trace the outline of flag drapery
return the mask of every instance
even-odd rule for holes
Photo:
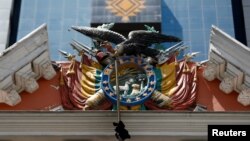
[[[157,84],[157,88],[155,88],[163,94],[169,96],[168,91],[169,93],[170,89],[174,87],[176,83],[176,70],[175,66],[176,68],[175,62],[173,62],[169,64],[168,63],[164,63],[163,65],[156,67],[155,67],[154,71],[156,72]]]
[[[83,109],[86,105],[87,99],[94,95],[96,93],[100,91],[101,74],[101,70],[97,69],[98,64],[89,63],[88,58],[84,58],[84,62],[79,62],[75,60],[72,60],[70,64],[65,66],[61,68],[60,87],[61,96],[62,98],[62,102],[65,109],[74,110],[79,109]],[[109,101],[106,101],[101,104],[103,104],[100,108],[100,110],[104,110],[110,108],[111,104]]]
[[[158,73],[159,80],[158,78],[158,85],[157,90],[163,94],[161,95],[165,95],[157,99],[158,100],[152,99],[150,100],[145,103],[146,107],[153,110],[185,110],[189,108],[193,105],[194,105],[196,101],[197,86],[197,66],[194,64],[190,63],[185,59],[183,60],[178,62],[167,64],[162,65],[161,67],[156,69],[157,72],[160,69],[161,74],[160,74]],[[165,75],[166,77],[167,78],[159,79],[161,75]],[[163,103],[162,100],[168,100],[165,105],[160,103]],[[175,73],[171,73],[172,70]]]

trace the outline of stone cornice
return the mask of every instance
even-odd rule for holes
[[[46,24],[43,24],[7,49],[0,54],[0,89],[2,92],[0,98],[0,102],[13,106],[19,103],[21,100],[20,96],[17,94],[24,90],[30,93],[32,93],[39,88],[39,84],[35,81],[41,77],[43,77],[48,80],[52,79],[56,74],[51,64],[49,55],[48,42],[48,37],[47,28]]]
[[[114,128],[112,123],[117,121],[116,112],[112,111],[78,111],[69,112],[65,111],[61,112],[25,112],[0,112],[0,135],[96,135],[114,135]],[[221,112],[206,113],[200,112],[199,113],[187,112],[155,112],[147,111],[129,112],[122,111],[121,115],[124,122],[131,135],[167,135],[174,136],[172,135],[193,136],[207,136],[207,125],[214,124],[226,124],[230,125],[235,124],[249,124],[250,120],[250,113],[230,112],[231,113]]]
[[[250,48],[247,47],[241,43],[224,32],[218,28],[214,26],[212,26],[211,36],[210,43],[210,52],[214,52],[219,55],[223,57],[228,62],[235,65],[237,67],[238,67],[248,75],[250,75],[250,56]]]
[[[15,72],[15,71],[20,69],[26,65],[28,61],[35,59],[40,54],[48,49],[48,43],[47,26],[43,25],[38,28],[30,33],[26,36],[5,50],[0,54],[0,81],[4,79],[6,76],[10,75]]]
[[[220,90],[229,95],[233,90],[240,94],[237,100],[242,104],[246,106],[250,105],[250,68],[250,49],[218,28],[212,25],[212,28],[210,40],[209,61],[207,62],[207,66],[204,70],[203,75],[208,81],[212,81],[216,78],[222,81],[219,86]]]

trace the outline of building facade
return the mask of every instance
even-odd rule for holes
[[[241,13],[242,6],[241,1],[237,2],[233,0],[198,0],[194,1],[190,0],[159,0],[155,1],[151,0],[143,0],[143,5],[144,7],[140,9],[138,13],[131,13],[135,15],[129,17],[133,20],[128,23],[137,23],[141,22],[150,24],[155,23],[159,23],[160,28],[158,28],[162,33],[176,36],[182,39],[189,48],[186,52],[200,52],[199,56],[196,57],[196,61],[202,61],[207,59],[208,53],[208,45],[211,27],[213,24],[237,39],[246,44],[243,13]],[[50,1],[48,0],[43,1],[37,0],[34,1],[30,0],[23,0],[14,3],[15,8],[13,13],[14,13],[15,18],[13,23],[18,23],[11,27],[11,43],[13,43],[43,23],[47,23],[48,25],[52,60],[63,60],[63,57],[58,54],[56,50],[61,49],[70,52],[69,45],[71,38],[79,39],[81,41],[87,44],[91,45],[90,39],[86,37],[81,37],[78,33],[70,32],[67,30],[73,25],[89,26],[97,19],[100,21],[96,23],[105,23],[109,22],[124,23],[123,27],[130,26],[123,21],[121,17],[113,12],[112,9],[108,9],[108,1],[88,0],[84,1],[80,0],[61,0]],[[170,46],[173,44],[165,44],[165,48]],[[116,4],[126,4],[121,1]],[[131,6],[129,2],[127,6]],[[247,5],[243,8],[247,9]],[[248,17],[246,13],[244,17]],[[107,17],[102,19],[101,17]]]
[[[0,139],[13,141],[20,140],[52,140],[61,141],[84,140],[115,140],[112,122],[117,121],[117,113],[111,110],[103,111],[67,111],[59,112],[52,104],[60,105],[61,100],[58,88],[60,73],[54,70],[51,63],[50,56],[52,60],[63,60],[57,50],[61,49],[75,54],[69,46],[71,39],[76,39],[91,46],[91,40],[76,33],[67,30],[73,25],[97,26],[102,21],[108,22],[117,21],[118,31],[125,32],[119,28],[131,29],[131,24],[137,28],[144,28],[144,22],[165,34],[173,35],[183,39],[184,43],[189,46],[188,52],[200,51],[201,55],[197,57],[195,61],[202,61],[209,58],[208,62],[199,66],[198,74],[199,96],[198,103],[206,104],[208,112],[195,112],[185,111],[181,112],[149,111],[125,111],[121,112],[122,119],[132,136],[132,140],[170,140],[174,141],[193,140],[207,140],[207,126],[211,124],[249,124],[249,93],[250,86],[249,57],[250,49],[235,39],[237,38],[244,43],[245,31],[249,30],[240,24],[247,25],[248,21],[240,21],[243,15],[240,11],[241,4],[233,0],[165,0],[160,1],[148,0],[129,1],[117,0],[23,0],[13,3],[12,20],[8,27],[3,32],[9,39],[10,44],[19,41],[0,54],[0,103],[0,125]],[[30,110],[28,111],[1,111],[9,109],[16,104],[15,110]],[[248,2],[243,1],[244,12],[248,11]],[[3,46],[8,46],[6,38]],[[165,44],[166,48],[173,44]],[[0,0],[1,4],[8,1]],[[108,17],[100,20],[104,15]],[[4,9],[11,11],[10,7]],[[239,13],[234,13],[237,8]],[[202,89],[207,91],[203,94]]]

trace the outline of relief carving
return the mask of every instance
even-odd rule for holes
[[[39,86],[35,79],[33,78],[29,78],[25,80],[25,91],[30,92],[28,93],[33,93],[35,91],[39,88]]]
[[[56,73],[50,62],[46,62],[42,67],[42,72],[43,78],[45,78],[47,80],[51,80],[56,74]]]
[[[5,98],[7,94],[7,92],[2,90],[0,90],[0,103],[4,103],[5,102]]]
[[[6,103],[7,105],[14,106],[21,102],[21,98],[18,93],[14,90],[11,90],[8,94],[6,91],[0,90],[0,103]]]
[[[220,90],[221,90],[225,93],[228,94],[232,92],[234,88],[234,78],[230,76],[226,76],[221,82],[219,86]]]
[[[203,72],[203,76],[206,80],[211,81],[213,81],[216,77],[216,64],[212,63],[213,62],[208,62],[206,67]]]
[[[249,106],[250,104],[250,88],[245,88],[247,89],[243,89],[239,95],[237,99],[238,102],[245,106]]]

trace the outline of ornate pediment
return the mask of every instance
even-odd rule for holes
[[[229,94],[233,91],[239,93],[238,101],[245,106],[250,105],[250,98],[249,94],[250,82],[250,63],[249,65],[250,59],[250,49],[218,28],[214,26],[212,26],[209,55],[209,60],[206,64],[206,67],[203,73],[203,75],[208,81],[212,81],[216,78],[221,81],[219,87],[224,93]]]
[[[17,104],[21,101],[21,96],[20,98],[19,93],[23,91],[27,91],[28,93],[32,93],[38,89],[39,87],[37,80],[42,77],[48,80],[52,79],[56,74],[51,64],[50,58],[49,56],[48,41],[47,26],[44,24],[39,27],[35,30],[5,50],[0,54],[0,102],[13,106]]]

